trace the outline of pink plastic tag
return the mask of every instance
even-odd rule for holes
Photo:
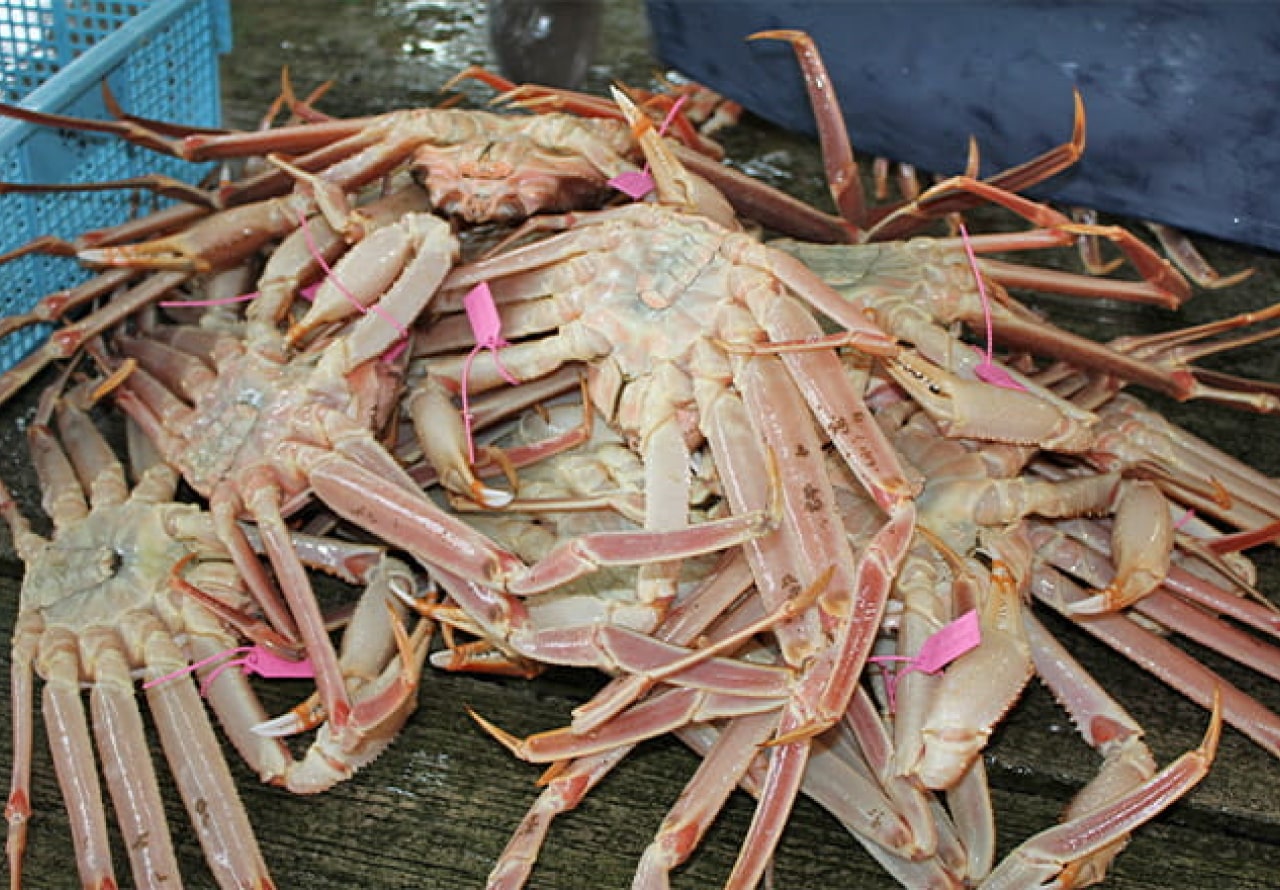
[[[608,181],[608,185],[622,192],[634,200],[640,200],[653,191],[655,185],[647,164],[642,171],[626,171]],[[664,135],[677,114],[687,99],[686,95],[681,95],[673,104],[658,129],[658,135]]]
[[[980,623],[976,610],[970,610],[937,631],[926,640],[914,658],[902,656],[873,656],[867,661],[878,664],[901,663],[899,669],[885,672],[885,689],[890,712],[896,710],[896,686],[903,676],[913,670],[933,675],[962,655],[978,646],[981,641]]]
[[[903,672],[913,669],[932,674],[937,672],[960,656],[978,646],[981,641],[979,618],[976,610],[971,610],[963,615],[941,628],[927,639],[913,661],[903,668]]]
[[[469,382],[470,370],[475,357],[483,348],[493,351],[495,363],[504,380],[516,386],[520,381],[508,372],[498,357],[498,349],[509,344],[501,336],[501,321],[488,283],[482,282],[471,289],[463,298],[463,303],[476,343],[464,361],[460,381],[462,412],[467,441],[469,462],[475,464],[475,449],[472,434],[473,417],[469,407]]]
[[[634,200],[640,200],[654,190],[654,182],[652,177],[645,169],[637,171],[626,171],[614,177],[607,182],[610,186],[622,192]]]
[[[206,695],[209,686],[223,670],[235,666],[242,667],[246,672],[270,679],[294,679],[314,677],[314,669],[309,659],[293,660],[280,657],[258,645],[232,648],[207,657],[185,667],[144,683],[143,689],[149,688],[195,671],[209,664],[221,661],[209,674],[201,684],[200,695]],[[240,659],[231,656],[244,655]]]
[[[490,289],[487,283],[483,282],[476,286],[463,297],[464,308],[477,345],[482,348],[498,348],[506,344],[501,335],[501,321]]]
[[[289,660],[276,655],[258,645],[242,647],[232,652],[245,652],[244,657],[225,662],[209,673],[202,684],[200,690],[202,696],[206,695],[209,687],[221,672],[231,667],[240,667],[248,674],[255,674],[266,679],[301,679],[314,677],[314,669],[309,659]]]
[[[986,293],[984,281],[977,264],[977,260],[965,226],[960,222],[959,229],[962,241],[976,281],[983,310],[986,333],[986,350],[984,360],[975,370],[976,376],[982,381],[1002,388],[1025,391],[1026,387],[1017,381],[1003,368],[993,362],[993,327],[989,299]]]
[[[1008,389],[1025,391],[1025,387],[1011,376],[1003,367],[994,364],[989,356],[974,371],[979,380],[997,386]]]
[[[304,679],[314,677],[314,669],[309,659],[292,660],[281,657],[260,646],[253,646],[240,662],[246,673],[255,674],[267,679]]]

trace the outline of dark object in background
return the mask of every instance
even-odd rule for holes
[[[830,71],[856,151],[863,157],[880,155],[944,174],[963,170],[969,135],[978,139],[985,175],[1015,165],[1069,138],[1072,119],[1072,86],[1080,89],[1087,113],[1087,144],[1082,162],[1031,193],[1063,202],[1155,221],[1236,241],[1280,250],[1280,7],[1264,2],[1199,3],[993,2],[795,2],[791,0],[646,0],[657,53],[664,63],[743,104],[749,110],[787,129],[816,132],[792,48],[783,41],[745,41],[753,31],[782,28],[803,30],[814,38]]]
[[[489,37],[501,74],[517,83],[532,83],[565,88],[580,88],[594,56],[601,21],[602,0],[490,0],[488,7]]]

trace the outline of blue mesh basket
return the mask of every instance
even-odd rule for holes
[[[122,107],[132,115],[201,126],[219,126],[221,119],[217,57],[231,48],[230,15],[227,0],[0,0],[0,88],[5,102],[53,113],[108,119],[100,87],[105,80]],[[67,132],[0,118],[0,182],[42,184],[91,182],[158,173],[195,183],[210,165],[195,165],[131,146],[109,135]],[[123,191],[37,195],[0,194],[0,254],[10,252],[41,235],[70,239],[88,230],[118,224],[156,205],[149,197]],[[70,258],[29,255],[0,266],[0,315],[28,312],[43,296],[82,283],[90,274]],[[44,325],[19,330],[0,341],[0,371],[11,367],[47,338],[49,327]]]

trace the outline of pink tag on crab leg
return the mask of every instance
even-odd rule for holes
[[[309,659],[291,660],[276,655],[259,645],[248,647],[240,647],[237,651],[245,652],[245,657],[225,662],[220,665],[207,676],[201,686],[201,695],[205,696],[210,685],[224,669],[239,665],[247,674],[255,674],[266,679],[302,679],[314,677],[314,669]]]
[[[607,184],[625,194],[633,200],[640,200],[653,191],[655,184],[646,164],[644,170],[634,171],[626,171],[609,180]],[[688,97],[682,94],[674,103],[658,129],[658,135],[664,135],[679,110]]]
[[[976,281],[983,310],[986,333],[986,351],[984,361],[976,367],[975,374],[981,381],[1004,388],[1025,391],[1025,387],[1017,381],[1004,369],[993,362],[993,329],[989,299],[986,293],[983,279],[977,264],[977,260],[964,224],[960,222],[959,229],[962,241]]]
[[[654,182],[652,176],[644,170],[636,170],[634,171],[626,171],[608,180],[608,185],[622,192],[634,200],[640,200],[654,189]]]
[[[916,657],[903,669],[903,673],[912,669],[931,674],[936,673],[957,658],[979,645],[981,641],[981,634],[978,614],[975,610],[971,610],[938,630],[925,641]]]
[[[309,659],[293,660],[281,657],[256,644],[241,662],[246,672],[268,679],[304,679],[314,677],[314,669]]]
[[[496,348],[506,345],[501,336],[501,321],[490,289],[487,283],[482,282],[476,286],[463,297],[463,305],[478,348]]]
[[[294,679],[314,677],[314,669],[308,659],[292,660],[275,655],[260,645],[235,647],[211,655],[183,668],[144,683],[142,688],[147,689],[197,670],[216,661],[243,654],[243,658],[231,658],[222,662],[201,683],[200,695],[206,695],[209,686],[223,670],[235,666],[240,666],[248,673],[271,679]]]
[[[488,283],[482,282],[471,289],[463,298],[463,303],[476,343],[464,361],[459,383],[461,392],[462,413],[467,440],[469,463],[475,463],[474,442],[472,436],[472,415],[469,409],[468,383],[472,362],[480,350],[489,348],[493,353],[496,366],[503,379],[514,386],[521,382],[507,371],[498,357],[498,349],[509,344],[501,337],[501,321]]]
[[[884,673],[885,691],[890,712],[896,711],[896,686],[903,676],[913,670],[933,675],[962,655],[978,646],[982,640],[977,610],[970,610],[934,633],[922,645],[918,654],[912,658],[901,656],[873,656],[867,660],[874,663],[904,662],[899,670]]]

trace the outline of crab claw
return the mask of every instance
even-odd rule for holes
[[[1116,611],[1132,604],[1153,591],[1162,584],[1169,570],[1174,538],[1174,524],[1168,502],[1155,482],[1128,480],[1122,485],[1116,509],[1111,541],[1112,553],[1116,568],[1115,577],[1107,587],[1095,595],[1071,605],[1069,611],[1074,614],[1095,614]]]
[[[634,136],[644,152],[649,172],[653,179],[658,201],[664,205],[680,207],[707,217],[730,229],[738,229],[735,212],[727,198],[706,180],[688,170],[664,141],[651,120],[620,90],[613,86],[611,95],[630,125]]]
[[[946,436],[970,438],[1017,444],[1036,444],[1044,448],[1075,453],[1090,447],[1093,441],[1091,428],[1065,413],[1050,399],[1033,390],[1013,389],[959,377],[929,361],[918,353],[904,349],[893,359],[886,361],[885,366],[891,376],[918,402]]]
[[[341,665],[354,702],[346,713],[327,714],[317,701],[308,700],[285,714],[254,726],[255,733],[274,736],[289,735],[318,725],[317,736],[301,760],[288,765],[277,782],[297,794],[319,793],[346,779],[378,757],[392,741],[416,706],[418,682],[428,654],[434,623],[421,620],[410,634],[403,625],[397,581],[405,581],[410,570],[388,559],[378,581],[389,589],[388,595],[362,598],[344,637]],[[388,659],[383,642],[389,628],[395,652]]]
[[[514,498],[513,492],[487,487],[477,478],[468,457],[466,442],[468,437],[462,418],[454,406],[452,395],[437,377],[428,377],[405,398],[405,406],[410,415],[425,457],[436,470],[440,484],[448,490],[490,509],[500,509],[510,504]]]

